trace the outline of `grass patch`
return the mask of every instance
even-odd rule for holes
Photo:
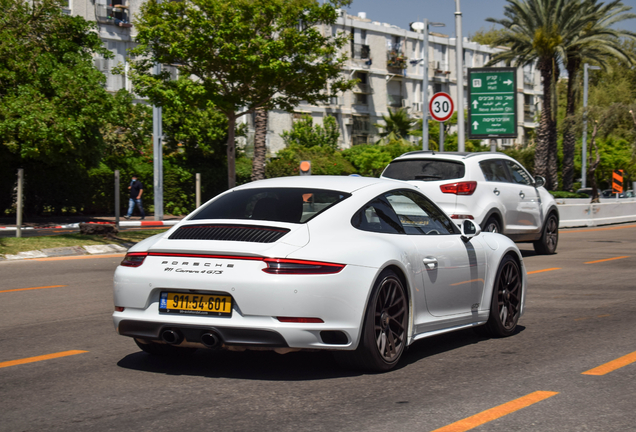
[[[15,254],[19,252],[52,248],[61,247],[114,244],[123,242],[136,243],[151,236],[167,231],[167,229],[154,230],[126,231],[121,232],[117,235],[117,239],[108,238],[98,235],[66,234],[50,236],[16,238],[12,237],[8,238],[0,238],[0,254]]]

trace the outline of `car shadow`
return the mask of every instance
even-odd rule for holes
[[[271,351],[248,351],[240,352],[204,350],[198,350],[194,354],[175,357],[163,357],[153,356],[140,351],[127,355],[116,364],[120,367],[127,369],[159,374],[196,376],[211,378],[226,378],[273,381],[297,381],[320,380],[366,375],[366,372],[344,368],[336,362],[330,352],[325,351],[307,352],[302,351],[281,355]],[[467,346],[479,343],[489,338],[480,336],[469,329],[427,338],[416,342],[410,346],[395,369],[389,373],[396,371],[426,358]],[[516,335],[524,330],[524,326],[517,326]]]
[[[479,335],[470,328],[465,330],[457,331],[439,335],[419,340],[411,345],[408,350],[404,355],[397,368],[402,368],[426,358],[437,355],[471,345],[477,344],[492,338]],[[515,331],[511,337],[516,335],[525,330],[524,326],[517,325]]]

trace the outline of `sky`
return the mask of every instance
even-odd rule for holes
[[[447,27],[437,28],[431,28],[431,31],[442,33],[451,37],[455,37],[455,0],[354,0],[346,12],[351,15],[356,15],[360,12],[366,12],[367,18],[373,21],[385,22],[407,29],[410,22],[421,21],[426,18],[431,22],[443,22]],[[493,24],[485,21],[488,17],[503,18],[504,5],[508,2],[504,0],[459,0],[462,14],[462,33],[465,38],[481,29],[489,30]],[[636,19],[622,21],[617,27],[622,29],[636,32]],[[636,14],[636,0],[623,0],[623,4],[632,7],[632,12]]]

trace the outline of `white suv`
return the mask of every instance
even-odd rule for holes
[[[487,152],[473,153],[461,153],[425,151],[417,151],[405,154],[393,160],[385,169],[381,177],[406,181],[417,186],[459,224],[464,219],[474,219],[484,231],[499,232],[518,242],[533,242],[535,251],[540,254],[555,254],[558,241],[559,214],[555,200],[543,186],[545,180],[539,176],[535,179],[514,159],[502,153]]]

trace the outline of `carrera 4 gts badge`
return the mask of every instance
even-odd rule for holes
[[[185,261],[181,262],[177,261],[162,261],[161,265],[170,265],[171,267],[165,267],[164,272],[186,273],[195,274],[205,274],[218,275],[223,274],[224,270],[219,269],[221,268],[225,269],[234,268],[234,264],[228,264],[224,265],[219,263],[205,263],[189,261]],[[182,268],[186,266],[196,267],[192,269],[186,268]],[[173,266],[181,266],[179,267],[172,267]]]

